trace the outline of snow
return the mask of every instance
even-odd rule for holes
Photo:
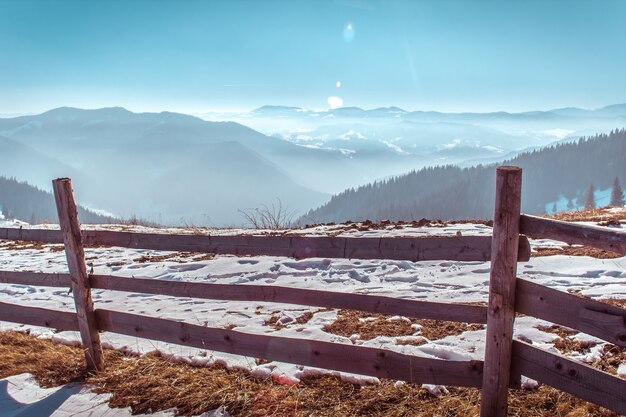
[[[85,253],[88,264],[93,264],[95,273],[166,280],[232,284],[260,284],[351,293],[372,294],[408,299],[458,303],[487,301],[490,264],[486,262],[431,261],[419,262],[384,260],[311,259],[301,260],[270,256],[241,257],[219,256],[209,260],[197,260],[172,252],[119,248],[86,248]],[[344,337],[324,332],[323,327],[334,321],[337,312],[313,307],[276,303],[206,300],[93,290],[95,305],[108,309],[181,321],[213,327],[227,327],[243,332],[329,341],[388,349],[417,356],[451,360],[483,359],[485,330],[473,330],[420,345],[396,344],[397,340],[423,340],[417,325],[415,336],[381,337],[363,341],[356,336]],[[601,259],[557,255],[548,257],[535,257],[518,265],[518,276],[561,291],[576,291],[593,298],[626,298],[626,258]],[[305,375],[328,373],[358,384],[378,383],[374,378],[277,362],[256,365],[255,359],[104,332],[101,338],[105,346],[141,354],[157,349],[175,359],[198,365],[223,364],[232,369],[243,369],[288,385],[296,383]],[[269,234],[361,236],[418,236],[491,235],[491,228],[481,224],[456,224],[437,227],[390,226],[379,230],[359,230],[345,225],[317,226],[295,231],[279,231],[239,229],[185,229],[114,225],[85,227],[89,229],[130,230],[154,233]],[[0,301],[74,312],[72,295],[66,289],[4,284],[0,286]],[[0,241],[0,270],[67,272],[65,252],[51,251],[49,244],[42,250],[3,250]],[[537,327],[549,323],[530,317],[521,317],[516,320],[515,337],[521,340],[531,340],[537,346],[551,348],[556,335],[540,331]],[[78,332],[63,332],[0,321],[0,330],[19,329],[63,343],[78,343]],[[532,247],[563,247],[565,243],[549,240],[531,240]],[[140,257],[171,255],[163,262],[136,262]],[[29,379],[12,377],[6,381],[25,388]],[[315,313],[306,324],[297,324],[296,318],[307,312]],[[446,394],[445,387],[425,386],[434,395]],[[277,328],[264,324],[275,315],[284,327]],[[68,387],[77,397],[92,395],[82,389]],[[524,386],[533,387],[537,382],[524,379]],[[39,389],[41,398],[54,392]],[[12,414],[0,413],[1,417],[19,415],[17,410]],[[626,373],[626,368],[622,365],[619,372]],[[402,316],[391,320],[406,320]]]

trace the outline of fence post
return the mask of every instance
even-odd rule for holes
[[[97,325],[86,266],[76,203],[74,199],[71,181],[69,178],[61,178],[53,181],[53,185],[58,214],[59,222],[64,242],[72,289],[82,342],[85,349],[86,364],[89,371],[100,371],[104,369],[102,350]]]
[[[496,184],[495,207],[492,242],[490,281],[485,354],[481,400],[481,417],[506,417],[511,358],[513,327],[515,316],[515,286],[518,251],[522,172],[521,168],[503,166],[496,169]]]

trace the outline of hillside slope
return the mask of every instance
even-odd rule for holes
[[[44,191],[25,182],[20,182],[12,178],[7,178],[0,175],[0,212],[3,218],[12,218],[33,224],[45,223],[49,222],[58,223],[58,218],[54,197],[51,193]],[[98,214],[79,205],[79,218],[82,223],[110,223],[115,220],[120,221],[111,217]]]
[[[241,223],[237,210],[272,203],[278,198],[289,204],[290,209],[301,213],[323,202],[328,195],[309,187],[315,183],[316,170],[332,178],[340,177],[351,178],[352,169],[339,152],[304,148],[277,138],[266,136],[242,125],[230,122],[209,122],[187,115],[172,113],[134,113],[122,108],[87,110],[71,108],[58,108],[42,114],[0,120],[0,148],[4,151],[0,157],[0,175],[12,176],[49,190],[51,179],[60,176],[72,177],[77,192],[86,203],[124,217],[139,216],[148,220],[172,224],[202,224],[221,225]],[[20,164],[12,163],[18,157]]]
[[[495,182],[495,165],[461,168],[453,166],[443,166],[427,168],[384,181],[372,183],[355,189],[349,189],[335,196],[326,204],[304,216],[301,221],[306,223],[317,222],[336,222],[365,219],[378,220],[382,219],[403,220],[425,218],[488,218],[492,217]],[[598,188],[609,188],[615,177],[626,180],[626,130],[622,129],[571,143],[563,143],[551,147],[522,154],[503,163],[523,167],[522,208],[524,212],[537,214],[545,212],[545,205],[561,196],[574,200],[578,199],[591,182]]]

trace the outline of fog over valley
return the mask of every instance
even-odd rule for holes
[[[324,204],[334,195],[348,189],[429,166],[490,164],[512,158],[520,152],[575,140],[582,136],[611,131],[626,124],[626,105],[613,105],[595,110],[565,109],[520,113],[463,113],[409,112],[396,107],[367,110],[351,107],[319,111],[280,106],[266,106],[244,113],[186,115],[172,112],[134,113],[120,107],[89,110],[64,107],[36,115],[0,119],[0,176],[15,178],[45,190],[51,190],[51,178],[72,177],[79,201],[84,205],[123,218],[135,217],[161,224],[222,226],[247,224],[241,211],[280,204],[296,218]]]

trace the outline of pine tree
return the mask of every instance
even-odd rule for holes
[[[552,211],[551,209],[552,213],[550,214],[555,214],[557,211],[557,204],[555,201],[552,207]]]
[[[594,195],[594,188],[593,184],[590,184],[585,195],[584,205],[584,209],[587,210],[593,209],[596,207]]]
[[[610,202],[610,206],[615,207],[623,207],[625,202],[624,201],[624,193],[619,181],[618,177],[616,177],[613,184],[612,189]]]
[[[574,204],[571,198],[569,200],[568,198],[567,209],[570,210],[574,209]]]

